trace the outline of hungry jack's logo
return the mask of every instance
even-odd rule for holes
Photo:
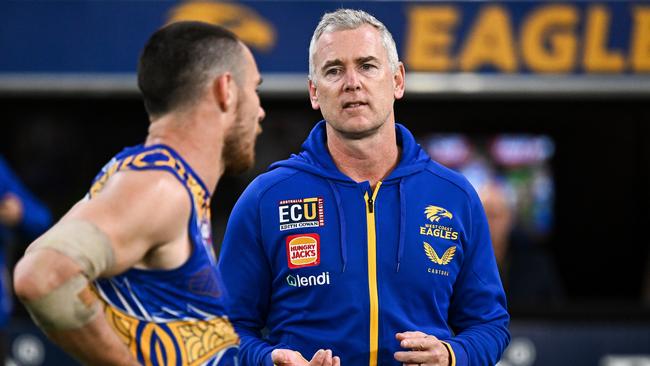
[[[320,238],[318,234],[314,233],[303,234],[291,235],[286,238],[286,250],[288,267],[292,269],[306,267],[318,266],[320,263]]]
[[[280,230],[281,231],[307,227],[315,227],[324,226],[324,200],[320,197],[310,197],[312,198],[293,199],[280,201],[278,207]]]

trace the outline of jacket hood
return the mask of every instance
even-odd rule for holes
[[[298,155],[294,154],[288,159],[273,164],[269,167],[269,171],[279,167],[288,167],[308,172],[326,179],[335,198],[338,215],[339,230],[341,234],[340,247],[342,266],[342,272],[345,272],[347,263],[347,245],[345,212],[342,206],[342,199],[335,182],[344,182],[356,184],[352,179],[340,172],[334,163],[327,147],[325,121],[320,121],[315,126],[302,146],[302,150]],[[406,210],[404,192],[404,177],[423,171],[431,159],[416,142],[412,134],[403,125],[395,123],[397,145],[401,146],[401,157],[398,165],[381,183],[393,182],[398,183],[401,217],[400,221],[398,251],[396,255],[396,271],[399,272],[400,262],[403,255],[404,247]]]
[[[354,181],[340,171],[336,166],[331,156],[327,147],[326,122],[323,120],[316,124],[305,141],[302,145],[302,151],[298,154],[292,154],[289,159],[276,162],[269,167],[269,171],[279,167],[288,167],[308,172],[332,180],[354,183]],[[430,159],[426,153],[415,140],[413,136],[407,128],[397,122],[395,125],[397,142],[401,149],[401,156],[399,164],[389,175],[383,182],[396,180],[420,171],[425,168]]]

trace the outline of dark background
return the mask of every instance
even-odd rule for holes
[[[650,305],[644,302],[644,287],[648,281],[650,202],[650,97],[619,98],[597,97],[555,97],[549,98],[513,96],[470,98],[408,96],[396,104],[397,120],[407,125],[417,137],[442,132],[457,132],[480,137],[502,132],[545,134],[554,140],[556,149],[551,165],[555,179],[555,228],[545,244],[556,264],[566,297],[564,302],[550,306],[541,302],[536,306],[511,309],[519,317],[622,318],[649,319]],[[49,97],[1,96],[0,103],[3,116],[0,151],[32,190],[49,206],[57,219],[85,194],[93,177],[110,158],[124,147],[142,142],[149,124],[138,96],[71,96]],[[249,173],[237,177],[224,177],[220,182],[213,200],[214,236],[216,245],[220,242],[231,207],[248,182],[273,162],[298,151],[302,142],[321,114],[311,109],[306,96],[278,97],[262,96],[262,103],[268,114],[258,143],[256,167]],[[23,247],[14,249],[14,259],[22,253]]]

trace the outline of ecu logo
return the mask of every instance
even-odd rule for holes
[[[324,200],[320,197],[312,197],[310,198],[283,200],[279,202],[278,207],[279,227],[280,231],[309,227],[317,227],[324,226]]]
[[[428,219],[432,222],[439,222],[442,217],[445,217],[449,219],[452,219],[453,217],[452,213],[445,209],[441,207],[430,205],[428,206],[427,206],[424,212],[427,218]]]

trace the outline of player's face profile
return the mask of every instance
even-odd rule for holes
[[[236,109],[236,119],[226,138],[223,155],[227,173],[240,173],[252,167],[254,163],[254,159],[255,155],[254,151],[256,139],[261,132],[261,127],[260,122],[265,117],[265,113],[261,105],[259,96],[257,90],[261,82],[261,77],[254,59],[253,55],[247,47],[243,46],[243,60],[244,64],[241,84],[238,89],[238,101]]]

